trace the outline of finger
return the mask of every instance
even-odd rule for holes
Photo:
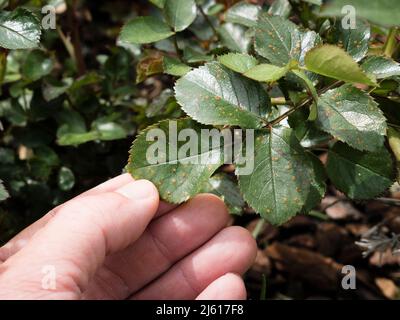
[[[247,295],[244,283],[242,279],[238,274],[228,273],[211,283],[195,300],[245,300]]]
[[[256,256],[257,248],[254,240],[247,230],[239,227],[230,227],[223,230],[203,246],[179,262],[161,277],[133,296],[132,299],[162,299],[194,299],[209,285],[217,279],[227,273],[233,273],[242,274],[250,267]]]
[[[53,293],[59,298],[79,298],[98,268],[104,263],[106,255],[122,250],[140,237],[155,214],[159,203],[158,192],[153,184],[145,180],[139,180],[128,184],[113,192],[78,198],[63,207],[58,213],[44,228],[39,231],[23,249],[11,257],[0,266],[4,271],[1,277],[2,285],[7,284],[11,291],[14,286],[23,292],[35,285],[35,294],[47,295],[52,292],[41,287],[42,276],[41,271],[44,266],[51,266],[57,273],[57,290]],[[30,265],[25,265],[28,260]]]
[[[123,174],[119,176],[109,180],[83,193],[63,204],[55,208],[38,220],[20,232],[10,240],[2,247],[0,247],[0,262],[6,260],[25,246],[36,232],[42,228],[55,216],[62,206],[65,206],[68,202],[81,197],[102,194],[100,193],[112,192],[131,182],[135,181],[130,174]],[[155,217],[158,217],[168,212],[177,207],[177,205],[168,203],[161,201]]]
[[[48,222],[65,203],[55,208],[38,220],[29,226],[24,229],[11,239],[10,239],[6,245],[0,248],[0,261],[4,261],[24,247],[28,242],[33,235],[40,229],[48,223]],[[111,192],[116,190],[121,187],[129,183],[134,181],[130,174],[122,174],[99,185],[89,190],[74,198],[86,196],[95,195],[107,192]]]
[[[104,268],[99,271],[85,294],[85,298],[96,299],[126,299],[133,293],[152,281],[166,271],[175,263],[205,243],[226,226],[229,219],[229,215],[223,201],[210,193],[197,196],[188,202],[169,213],[153,221],[138,241],[123,251],[107,258]]]

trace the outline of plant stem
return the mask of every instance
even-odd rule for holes
[[[175,34],[173,37],[174,41],[173,41],[175,49],[178,59],[182,62],[183,62],[183,60],[182,56],[181,51],[178,45],[177,37]]]
[[[74,53],[77,69],[80,76],[86,73],[86,66],[84,60],[80,38],[80,34],[79,27],[76,15],[77,7],[77,0],[71,0],[68,4],[68,24],[71,31],[71,36],[72,42],[74,49]]]
[[[198,8],[201,14],[204,18],[207,23],[211,28],[214,34],[214,35],[217,39],[219,38],[218,33],[215,27],[207,15],[204,11],[201,5],[197,5]]]
[[[265,220],[261,218],[258,222],[252,234],[254,239],[258,239],[257,238],[263,229],[265,225]]]
[[[398,46],[398,42],[396,38],[398,31],[397,27],[392,27],[390,30],[383,48],[384,54],[389,57],[392,57],[395,52],[396,51]]]
[[[299,109],[307,105],[314,100],[313,96],[311,96],[305,99],[296,106],[284,113],[280,116],[274,120],[266,124],[266,126],[272,127],[273,126],[280,123],[283,120]],[[318,95],[320,95],[331,89],[339,86],[343,84],[343,81],[337,81],[322,89],[318,92]]]
[[[278,97],[274,98],[271,98],[271,104],[274,105],[292,105],[294,104],[290,101],[288,101],[284,98],[286,97]]]

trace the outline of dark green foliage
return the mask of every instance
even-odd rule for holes
[[[131,154],[127,170],[136,178],[146,178],[154,182],[165,200],[180,203],[201,192],[211,192],[223,198],[232,213],[241,214],[246,204],[272,223],[281,224],[298,213],[307,213],[318,205],[329,181],[351,198],[366,199],[379,196],[394,182],[398,159],[400,118],[398,46],[395,29],[387,29],[398,23],[398,1],[380,0],[370,7],[362,0],[355,3],[362,17],[355,30],[344,30],[334,16],[341,15],[336,9],[343,1],[335,1],[321,13],[320,1],[276,1],[271,5],[258,6],[242,0],[229,7],[229,1],[145,0],[130,2],[81,1],[80,7],[73,9],[66,1],[67,11],[57,6],[57,30],[43,30],[41,8],[47,1],[26,1],[0,8],[0,180],[0,233],[4,240],[54,206],[82,191],[122,172],[131,146]],[[234,176],[234,165],[238,171],[241,166],[237,157],[227,171],[222,160],[199,165],[175,163],[171,158],[156,166],[146,164],[146,152],[153,143],[144,139],[149,126],[166,131],[173,119],[179,129],[192,128],[199,132],[204,128],[255,129],[255,170],[249,175]],[[93,21],[89,22],[84,14],[69,16],[69,10],[89,11]],[[329,152],[329,160],[325,167],[318,159],[322,149]],[[388,6],[376,16],[375,4],[380,2]],[[214,151],[197,150],[203,155]]]

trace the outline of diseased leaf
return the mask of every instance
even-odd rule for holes
[[[165,16],[167,22],[174,30],[176,32],[182,31],[188,27],[195,20],[197,11],[196,4],[194,0],[166,0],[163,8]]]
[[[347,0],[333,0],[323,9],[321,14],[325,16],[343,16],[349,14],[349,10],[342,10],[348,8],[347,6],[350,5],[354,8],[354,12],[358,18],[365,18],[376,24],[388,27],[400,25],[400,2],[397,0],[381,0],[377,1],[363,0],[353,0],[350,2]]]
[[[253,4],[251,4],[245,1],[241,1],[236,4],[227,10],[225,17],[225,21],[227,22],[240,24],[249,27],[254,27],[257,23],[258,16],[261,11],[261,7]]]
[[[374,86],[378,86],[373,76],[369,76],[365,74],[355,61],[341,48],[331,45],[324,45],[312,49],[305,55],[305,64],[308,70],[325,76],[351,83],[360,83]]]
[[[294,133],[291,129],[282,127],[269,130],[260,130],[256,132],[254,148],[254,169],[251,175],[238,175],[239,185],[245,200],[264,218],[274,224],[282,224],[301,211],[309,197],[312,185],[316,179],[313,166],[309,157],[299,143]]]
[[[157,51],[150,53],[139,61],[136,67],[136,82],[137,84],[142,82],[150,76],[156,74],[162,73],[164,69],[163,68],[163,56]]]
[[[211,193],[216,195],[220,197],[225,203],[230,213],[240,215],[242,212],[245,205],[245,201],[244,201],[237,184],[226,174],[219,173],[210,178],[203,189],[201,193]]]
[[[327,132],[336,138],[348,144],[354,148],[361,150],[375,151],[382,147],[386,133],[386,120],[376,103],[369,95],[350,85],[345,85],[338,88],[331,90],[320,96],[318,104],[318,115],[317,124],[319,128]]]
[[[257,59],[247,54],[233,53],[229,53],[218,57],[218,61],[225,66],[230,69],[234,71],[242,74],[246,72],[257,65],[258,63]]]
[[[43,51],[39,50],[34,50],[29,53],[22,68],[22,75],[27,79],[31,81],[35,81],[50,73],[52,70],[54,63],[52,59],[46,55]]]
[[[311,183],[311,187],[310,192],[302,209],[302,213],[308,213],[312,210],[319,205],[326,192],[326,182],[327,177],[324,166],[321,162],[316,156],[309,152],[308,156],[311,161],[315,175]]]
[[[164,56],[163,61],[163,67],[164,73],[175,76],[182,76],[189,72],[192,68],[175,58]]]
[[[306,52],[312,48],[320,42],[319,36],[313,31],[300,32],[297,26],[290,21],[278,16],[271,16],[265,13],[260,14],[258,22],[255,28],[255,49],[260,55],[269,60],[270,63],[279,66],[284,66],[292,60],[299,61],[302,66],[303,60]]]
[[[356,28],[352,28],[344,29],[341,21],[336,22],[336,26],[335,41],[344,48],[347,53],[357,62],[364,58],[368,52],[368,48],[371,32],[369,24],[361,20],[356,20]]]
[[[390,154],[384,146],[383,146],[375,152],[362,152],[354,149],[338,141],[328,154],[327,172],[330,179],[337,188],[349,197],[353,199],[369,199],[380,195],[393,184],[395,177],[394,165]]]
[[[174,34],[166,23],[165,23],[158,18],[150,16],[144,17],[137,17],[125,24],[121,31],[120,37],[120,41],[128,43],[138,44],[142,44],[155,42],[169,37]]]
[[[192,120],[188,119],[180,119],[176,121],[170,120],[162,121],[155,125],[149,127],[142,132],[134,142],[130,151],[130,159],[127,168],[128,172],[136,179],[147,179],[153,182],[158,188],[161,198],[171,203],[181,203],[187,200],[191,197],[201,192],[208,182],[210,177],[223,162],[223,145],[222,148],[212,149],[210,138],[200,134],[201,129],[211,128],[199,124]],[[195,136],[186,134],[184,129],[192,129],[196,134]],[[192,148],[184,147],[186,146],[192,146]],[[171,134],[176,135],[175,138]]]
[[[384,56],[369,56],[362,62],[361,67],[365,73],[372,74],[378,79],[382,79],[394,76],[400,76],[400,64],[389,58]]]
[[[223,23],[217,30],[219,35],[221,39],[222,44],[226,46],[230,50],[238,52],[242,52],[244,53],[248,51],[250,45],[252,40],[250,35],[245,28],[240,25],[229,23]]]
[[[244,73],[244,77],[245,76],[251,79],[261,82],[274,82],[285,76],[288,71],[288,67],[279,67],[269,64],[261,64],[252,68]]]
[[[222,125],[237,125],[243,128],[258,128],[262,126],[263,120],[270,111],[270,103],[268,95],[260,85],[228,69],[216,62],[212,62],[207,64],[188,73],[176,82],[175,89],[176,98],[183,110],[195,120],[203,124]]]

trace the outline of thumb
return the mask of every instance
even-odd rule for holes
[[[50,293],[56,298],[78,298],[85,289],[98,268],[102,265],[107,255],[124,249],[139,238],[156,213],[159,202],[158,192],[151,182],[144,180],[138,180],[126,185],[115,191],[96,195],[77,198],[67,203],[59,209],[56,216],[42,229],[38,232],[23,249],[0,265],[0,286],[7,289],[1,291],[18,294],[18,298],[28,298],[43,297]],[[43,283],[44,270],[53,270],[55,274],[55,287],[51,293]]]

